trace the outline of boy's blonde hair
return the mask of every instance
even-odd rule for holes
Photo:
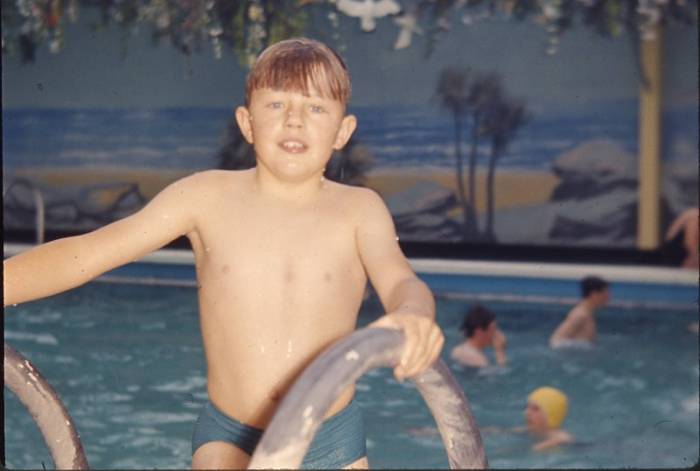
[[[250,103],[251,96],[254,90],[262,88],[298,92],[308,95],[310,86],[314,88],[324,97],[339,100],[345,107],[349,101],[351,92],[350,76],[343,60],[333,49],[318,41],[306,38],[293,38],[278,42],[266,48],[258,57],[247,78],[245,101],[247,107]]]

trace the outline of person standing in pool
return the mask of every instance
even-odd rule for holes
[[[550,347],[554,348],[581,343],[590,345],[594,342],[596,334],[596,323],[594,315],[595,311],[608,303],[609,299],[608,283],[600,277],[588,276],[581,281],[582,300],[570,311],[564,320],[555,330],[549,340]]]
[[[478,368],[488,366],[489,361],[483,350],[488,347],[493,347],[497,364],[502,367],[506,362],[505,348],[506,344],[506,336],[498,329],[494,312],[480,305],[473,305],[466,314],[460,329],[465,339],[462,343],[453,348],[450,355],[452,359],[464,365]]]
[[[685,209],[671,224],[665,235],[665,242],[670,243],[677,239],[681,239],[680,241],[685,253],[685,257],[680,265],[684,268],[693,269],[698,269],[700,265],[699,247],[700,237],[700,213],[697,207]]]
[[[381,198],[369,189],[348,186],[325,180],[324,171],[333,151],[344,147],[356,127],[356,117],[345,113],[351,90],[348,70],[339,55],[320,42],[299,37],[274,44],[260,54],[246,81],[245,106],[237,107],[235,115],[244,138],[255,147],[256,168],[240,171],[211,170],[197,173],[170,184],[137,213],[87,234],[52,241],[4,261],[4,304],[11,305],[56,294],[81,285],[110,270],[140,258],[183,235],[189,238],[195,257],[202,334],[207,365],[208,400],[194,428],[192,466],[199,469],[246,468],[253,451],[282,397],[306,366],[330,344],[353,331],[368,279],[376,290],[386,313],[370,326],[401,329],[407,339],[394,375],[401,380],[426,370],[439,355],[445,338],[435,322],[435,303],[429,288],[416,276],[399,247],[392,218]],[[302,465],[315,468],[367,467],[362,420],[351,385],[335,399]]]

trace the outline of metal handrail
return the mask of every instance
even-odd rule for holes
[[[298,468],[329,407],[342,391],[368,370],[380,366],[395,366],[400,359],[404,338],[400,331],[381,328],[366,328],[359,330],[337,342],[311,363],[284,398],[263,436],[250,461],[249,468]],[[90,469],[78,433],[68,412],[55,391],[33,365],[17,351],[4,344],[4,383],[27,408],[39,427],[57,469]],[[429,369],[412,379],[432,413],[442,437],[451,469],[486,469],[488,465],[480,434],[465,395],[443,362],[438,359]]]
[[[32,363],[21,354],[5,343],[4,348],[4,382],[6,387],[15,394],[28,410],[39,428],[45,441],[57,469],[68,469],[85,470],[90,469],[78,434],[70,415],[55,391]]]
[[[45,238],[45,205],[43,195],[38,187],[30,180],[23,178],[17,178],[11,182],[9,186],[3,191],[3,200],[15,186],[24,186],[30,189],[32,193],[36,212],[35,213],[36,244],[38,245],[43,243]]]
[[[249,468],[298,468],[302,462],[308,447],[333,401],[350,385],[369,369],[381,366],[393,367],[399,362],[404,341],[403,333],[397,330],[380,328],[367,328],[359,330],[335,343],[308,366],[282,401],[261,439],[249,464]],[[449,464],[451,469],[483,469],[489,467],[479,431],[464,393],[444,363],[438,359],[429,369],[412,379],[434,416],[446,450]]]

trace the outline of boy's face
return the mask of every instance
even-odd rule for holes
[[[334,150],[341,149],[349,139],[356,126],[355,116],[345,116],[343,103],[331,98],[324,98],[317,90],[310,88],[308,96],[296,91],[286,91],[263,88],[252,91],[249,107],[239,107],[236,111],[236,119],[246,140],[254,146],[258,165],[264,167],[279,179],[285,181],[303,181],[309,178],[320,178]]]
[[[604,306],[608,304],[610,296],[608,288],[605,288],[601,290],[594,293],[594,297],[595,301],[598,306]]]
[[[528,401],[524,413],[526,423],[529,431],[534,432],[542,432],[547,430],[548,428],[547,418],[545,413],[536,403]]]
[[[491,343],[492,345],[494,335],[497,329],[497,325],[495,320],[491,322],[490,322],[486,328],[482,329],[485,342],[490,345]]]

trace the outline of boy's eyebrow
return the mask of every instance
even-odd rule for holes
[[[306,97],[331,101],[336,100],[328,93],[322,94],[324,93],[313,92],[312,94],[312,90],[306,90],[308,91],[290,89],[278,88],[270,88],[268,89],[274,93],[297,93]]]

